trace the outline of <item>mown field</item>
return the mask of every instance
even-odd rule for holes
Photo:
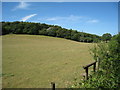
[[[82,78],[81,74],[84,73],[83,66],[88,64],[92,62],[93,60],[91,54],[90,56],[89,48],[93,47],[93,44],[89,43],[82,43],[64,39],[46,36],[34,35],[4,35],[2,38],[3,43],[2,50],[2,56],[3,84],[3,88],[50,88],[51,86],[50,82],[54,82],[56,83],[56,87],[61,88],[67,87],[73,82],[75,77],[82,79],[80,78]]]

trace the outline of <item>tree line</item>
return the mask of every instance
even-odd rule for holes
[[[76,30],[68,29],[60,27],[62,26],[53,25],[49,25],[44,23],[40,23],[26,22],[21,22],[17,21],[13,22],[4,22],[3,20],[2,25],[2,35],[11,34],[23,34],[38,35],[43,35],[57,37],[68,39],[81,42],[86,42],[90,43],[93,42],[97,42],[102,41],[100,40],[106,41],[110,40],[112,36],[110,35],[112,34],[107,33],[102,36],[100,36],[96,35],[83,32],[79,32]]]

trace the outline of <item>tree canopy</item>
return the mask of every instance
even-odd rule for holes
[[[76,30],[69,29],[63,28],[59,26],[55,25],[49,25],[44,23],[40,23],[26,22],[22,22],[17,21],[13,22],[2,22],[2,35],[9,34],[24,34],[39,35],[43,35],[57,37],[68,39],[77,41],[82,42],[89,42],[87,43],[95,42],[99,42],[102,38],[101,36],[96,35],[83,32],[79,32]],[[104,35],[103,36],[103,40],[110,40],[111,36],[110,34],[106,34]]]
[[[112,36],[110,33],[106,33],[102,35],[102,40],[107,42],[107,41],[111,40]]]

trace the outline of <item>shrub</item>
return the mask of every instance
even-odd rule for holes
[[[95,60],[98,61],[98,57],[99,59],[99,68],[95,74],[94,72],[88,80],[84,80],[79,82],[79,86],[75,87],[78,88],[76,87],[87,88],[102,88],[100,89],[105,88],[119,88],[120,86],[120,33],[118,34],[112,38],[112,40],[108,43],[102,43],[98,44],[91,50],[92,52],[92,54]]]

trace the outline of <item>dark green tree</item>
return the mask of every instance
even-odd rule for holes
[[[111,40],[112,36],[110,33],[106,33],[102,35],[102,40],[107,42],[107,41]]]
[[[82,32],[78,32],[77,30],[73,30],[71,29],[69,30],[65,28],[59,27],[61,26],[53,25],[49,25],[44,23],[40,24],[42,23],[25,22],[22,22],[17,21],[13,22],[2,22],[2,35],[13,33],[14,34],[24,34],[39,35],[46,35],[55,37],[59,37],[73,40],[83,42],[92,42],[96,40],[96,39],[99,40],[101,39],[101,37],[96,35],[86,33]]]

